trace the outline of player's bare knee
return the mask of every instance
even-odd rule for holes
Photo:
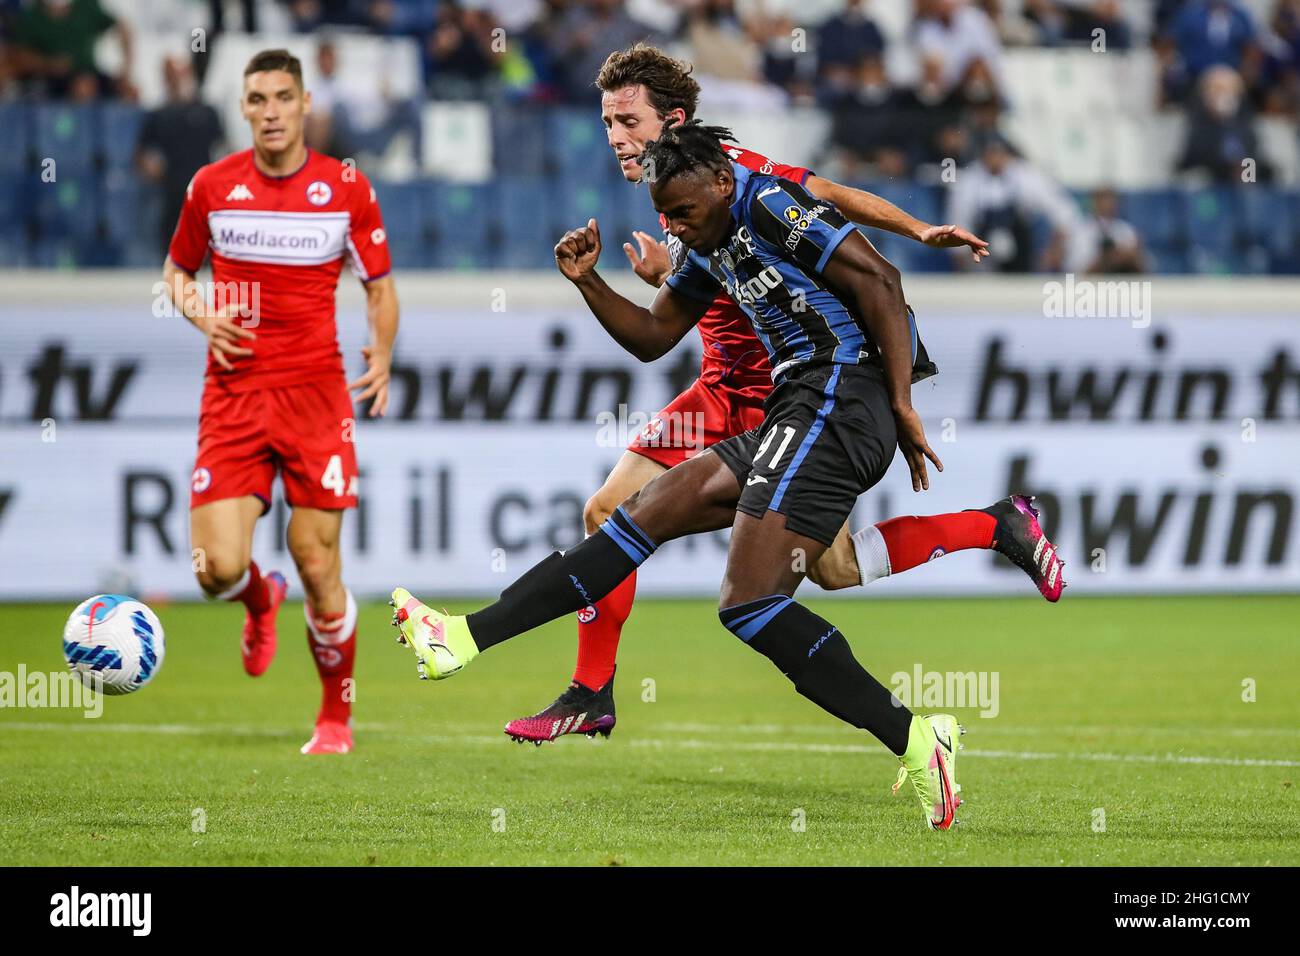
[[[583,514],[584,524],[588,534],[594,533],[613,511],[619,503],[610,503],[603,487],[588,500],[584,506]]]
[[[718,606],[719,614],[726,609],[751,602],[770,595],[776,593],[778,589],[775,585],[768,587],[763,587],[761,583],[756,583],[752,581],[735,581],[725,577],[721,588]]]
[[[201,548],[196,548],[197,554],[194,569],[195,576],[202,590],[209,596],[216,596],[228,591],[238,583],[248,567],[248,563],[229,557],[210,553]]]
[[[846,560],[844,556],[833,550],[829,550],[807,570],[808,579],[824,590],[831,591],[857,586],[860,582],[856,563]]]

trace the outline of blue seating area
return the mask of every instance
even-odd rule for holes
[[[552,247],[561,233],[594,217],[600,220],[611,266],[619,261],[618,249],[635,228],[655,232],[657,221],[646,189],[629,186],[604,151],[604,131],[588,110],[503,106],[492,114],[496,179],[483,185],[425,179],[401,183],[376,183],[398,269],[552,269]],[[162,198],[134,172],[134,151],[143,113],[130,105],[0,104],[5,146],[0,152],[0,267],[157,267],[161,257],[157,235]],[[1143,236],[1154,271],[1166,273],[1251,274],[1300,274],[1300,191],[1254,184],[1189,191],[1179,188],[1121,192],[1121,213]],[[943,187],[906,182],[857,183],[932,223],[944,220]],[[904,272],[946,272],[952,269],[952,256],[887,233],[870,231],[871,240]]]

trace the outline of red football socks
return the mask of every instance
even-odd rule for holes
[[[351,703],[355,696],[352,681],[356,647],[356,616],[355,605],[349,593],[347,612],[330,615],[316,615],[307,607],[307,637],[322,685],[322,705],[316,722],[327,721],[346,722],[350,719]]]
[[[991,547],[997,519],[980,510],[929,516],[907,516],[890,519],[875,526],[880,533],[888,549],[889,573],[896,574],[952,552],[967,549],[986,549]]]
[[[578,612],[578,654],[573,679],[593,691],[603,686],[614,674],[618,646],[622,628],[630,613],[636,593],[636,572],[634,571],[607,595],[591,606]]]
[[[264,613],[269,609],[271,602],[271,595],[270,590],[255,561],[250,561],[245,584],[242,588],[235,593],[225,596],[225,600],[242,602],[249,612],[255,615]]]

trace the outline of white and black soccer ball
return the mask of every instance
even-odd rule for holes
[[[63,632],[63,652],[69,668],[87,686],[110,695],[122,695],[135,692],[150,682],[162,666],[165,650],[164,631],[159,619],[147,605],[129,596],[118,594],[102,594],[85,600],[72,613]]]

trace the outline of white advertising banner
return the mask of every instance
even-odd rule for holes
[[[985,290],[969,303],[917,307],[921,333],[941,375],[915,388],[914,399],[945,469],[926,494],[914,494],[900,458],[882,484],[859,500],[854,527],[899,514],[925,514],[985,506],[1013,489],[1039,494],[1075,593],[1300,590],[1300,317],[1285,312],[1188,302],[1142,320],[1046,318],[1034,298]],[[580,540],[582,506],[645,420],[694,377],[699,347],[689,342],[658,363],[642,365],[619,349],[572,296],[537,302],[512,285],[489,286],[479,306],[470,295],[405,294],[389,418],[379,422],[357,414],[362,506],[345,521],[345,578],[356,593],[377,597],[400,583],[422,594],[495,594],[534,561]],[[180,598],[194,597],[187,513],[203,362],[202,341],[184,321],[152,314],[149,278],[112,278],[91,302],[0,301],[0,600],[69,599],[109,588]],[[871,595],[1032,593],[1021,572],[983,554],[959,554],[871,586]],[[640,580],[646,593],[714,596],[722,575],[726,532],[665,546],[647,565]],[[285,510],[280,502],[259,525],[254,553],[264,566],[292,567],[281,541]],[[363,325],[358,308],[345,306],[339,319],[349,374],[359,373]],[[495,309],[494,292],[516,301]]]

